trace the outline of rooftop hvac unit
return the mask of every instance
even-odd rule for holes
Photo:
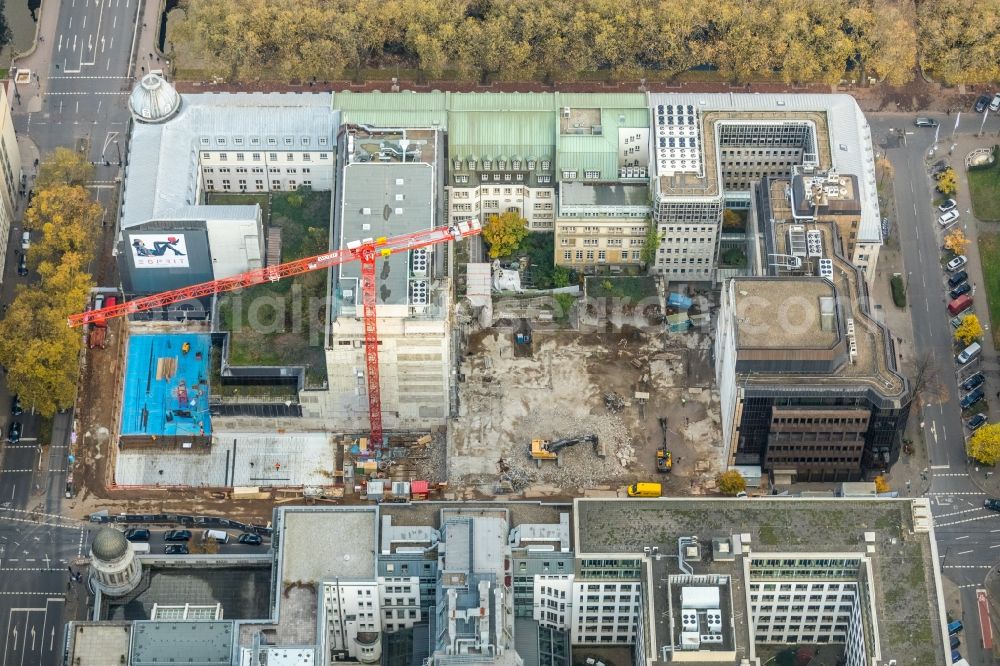
[[[696,610],[687,608],[681,610],[682,631],[687,632],[698,632],[699,628],[699,619]]]
[[[721,632],[722,628],[722,615],[720,609],[710,609],[706,611],[706,624],[709,632],[713,634],[717,634]]]
[[[808,256],[811,257],[822,257],[823,253],[822,240],[822,232],[819,230],[809,230],[806,235]]]
[[[847,318],[846,322],[847,332],[848,336],[855,336],[855,323],[853,318]]]
[[[789,228],[787,233],[789,254],[798,257],[807,257],[806,235],[804,226],[794,226]]]
[[[833,263],[831,259],[819,259],[819,273],[820,277],[826,278],[832,280],[833,278]]]
[[[682,632],[681,637],[681,650],[698,650],[700,646],[700,638],[698,633],[694,632]]]
[[[716,609],[720,608],[720,591],[718,586],[692,587],[684,586],[681,591],[681,596],[682,608],[693,609]]]
[[[413,275],[417,277],[424,277],[427,275],[428,265],[428,252],[426,248],[418,248],[411,251],[411,266]]]
[[[720,634],[709,634],[705,635],[700,635],[700,642],[703,644],[719,644],[723,642],[723,636]]]
[[[414,280],[410,282],[410,305],[428,305],[428,282],[425,280]]]

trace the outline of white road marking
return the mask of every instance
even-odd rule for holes
[[[968,551],[963,551],[956,554],[958,555],[962,555],[969,554],[974,552],[974,550],[966,550]]]

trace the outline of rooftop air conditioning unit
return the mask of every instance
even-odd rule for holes
[[[562,108],[562,117],[567,119],[570,117],[571,113],[571,108],[567,106]]]

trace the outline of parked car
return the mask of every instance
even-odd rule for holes
[[[975,431],[986,423],[988,419],[985,415],[980,413],[981,414],[977,414],[968,420],[966,424],[967,428],[971,431]]]
[[[183,544],[167,544],[164,549],[164,553],[168,555],[185,555],[189,554],[189,550],[187,545]]]
[[[17,270],[17,274],[22,277],[27,276],[28,274],[28,270],[26,262],[26,255],[22,253],[20,256]]]
[[[30,232],[25,230],[22,234],[21,245],[21,249],[26,252],[30,247],[31,243]]]
[[[128,541],[137,542],[144,542],[150,540],[150,530],[143,528],[130,528],[125,531],[125,536]]]
[[[939,123],[935,119],[927,117],[917,117],[915,120],[915,125],[918,127],[925,127],[932,128],[937,127]]]
[[[956,664],[964,659],[963,658],[960,653],[957,649],[953,649],[951,653],[951,663]]]
[[[238,539],[238,543],[250,545],[262,545],[262,539],[259,535],[253,534],[241,534]]]
[[[1000,499],[993,498],[985,499],[984,508],[995,511],[1000,511]],[[957,629],[953,629],[951,625],[949,625],[949,632],[952,634],[962,629],[961,624],[959,624]]]
[[[967,257],[964,255],[960,255],[949,261],[945,268],[950,272],[954,272],[966,265],[967,261]]]
[[[938,210],[944,213],[952,210],[956,208],[957,202],[953,199],[949,198],[942,203],[938,206]]]
[[[14,417],[23,414],[23,406],[18,394],[13,394],[11,401],[11,413]]]
[[[989,106],[990,111],[995,112],[1000,111],[1000,93],[997,93],[993,98]]]
[[[932,166],[931,171],[931,175],[936,176],[950,168],[950,167],[946,159],[942,159],[935,162]]]
[[[949,293],[950,297],[953,299],[957,298],[962,295],[970,292],[972,288],[971,285],[966,282],[953,289]]]
[[[967,281],[968,277],[968,273],[965,271],[961,271],[954,274],[948,278],[948,284],[949,288],[953,288]]]
[[[950,644],[951,649],[957,649],[961,644],[960,638],[956,635],[951,635],[949,638]]]
[[[189,541],[193,534],[188,530],[173,530],[167,532],[164,537],[164,541]]]
[[[22,433],[22,422],[14,421],[10,423],[8,430],[8,436],[7,438],[10,443],[15,444],[20,441]]]
[[[978,97],[973,110],[977,113],[981,113],[985,111],[988,107],[990,103],[991,99],[988,95],[982,95]]]
[[[981,387],[966,395],[960,402],[961,409],[967,409],[980,401],[984,398],[984,393]]]
[[[961,388],[966,391],[970,391],[982,385],[985,380],[984,374],[981,372],[977,372],[966,379],[961,383]]]
[[[948,628],[949,635],[953,635],[962,630],[963,628],[963,624],[961,620],[956,620],[949,623]],[[998,502],[997,507],[999,508],[996,510],[1000,510],[1000,500],[987,500],[987,503],[991,501]],[[993,507],[987,506],[988,509]]]
[[[957,221],[960,215],[958,210],[953,209],[938,217],[938,222],[942,227],[946,227]]]

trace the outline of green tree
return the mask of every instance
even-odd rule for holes
[[[949,168],[939,174],[937,182],[937,189],[943,194],[947,196],[951,196],[955,194],[957,190],[957,178],[954,169]]]
[[[1000,424],[986,424],[978,429],[967,441],[967,452],[969,456],[982,464],[989,465],[996,465],[1000,460]]]
[[[648,223],[646,234],[641,252],[641,261],[647,268],[654,263],[660,243],[658,228],[654,221],[650,220]]]
[[[733,496],[745,491],[746,487],[746,480],[738,470],[729,470],[719,473],[716,477],[716,483],[719,490],[722,494]]]
[[[12,33],[7,22],[5,12],[5,0],[0,0],[0,49],[6,47],[10,42],[12,38]]]
[[[84,155],[64,147],[60,147],[50,154],[40,166],[35,183],[36,192],[54,185],[84,185],[93,179],[94,168]]]
[[[552,271],[551,275],[553,287],[560,288],[569,286],[570,280],[570,273],[568,269],[563,266],[555,266]]]
[[[983,336],[983,329],[977,316],[973,314],[964,317],[954,333],[954,339],[967,346]]]
[[[528,235],[527,222],[518,212],[509,211],[498,215],[490,216],[483,228],[483,237],[489,248],[489,253],[491,258],[505,257],[511,255]]]

